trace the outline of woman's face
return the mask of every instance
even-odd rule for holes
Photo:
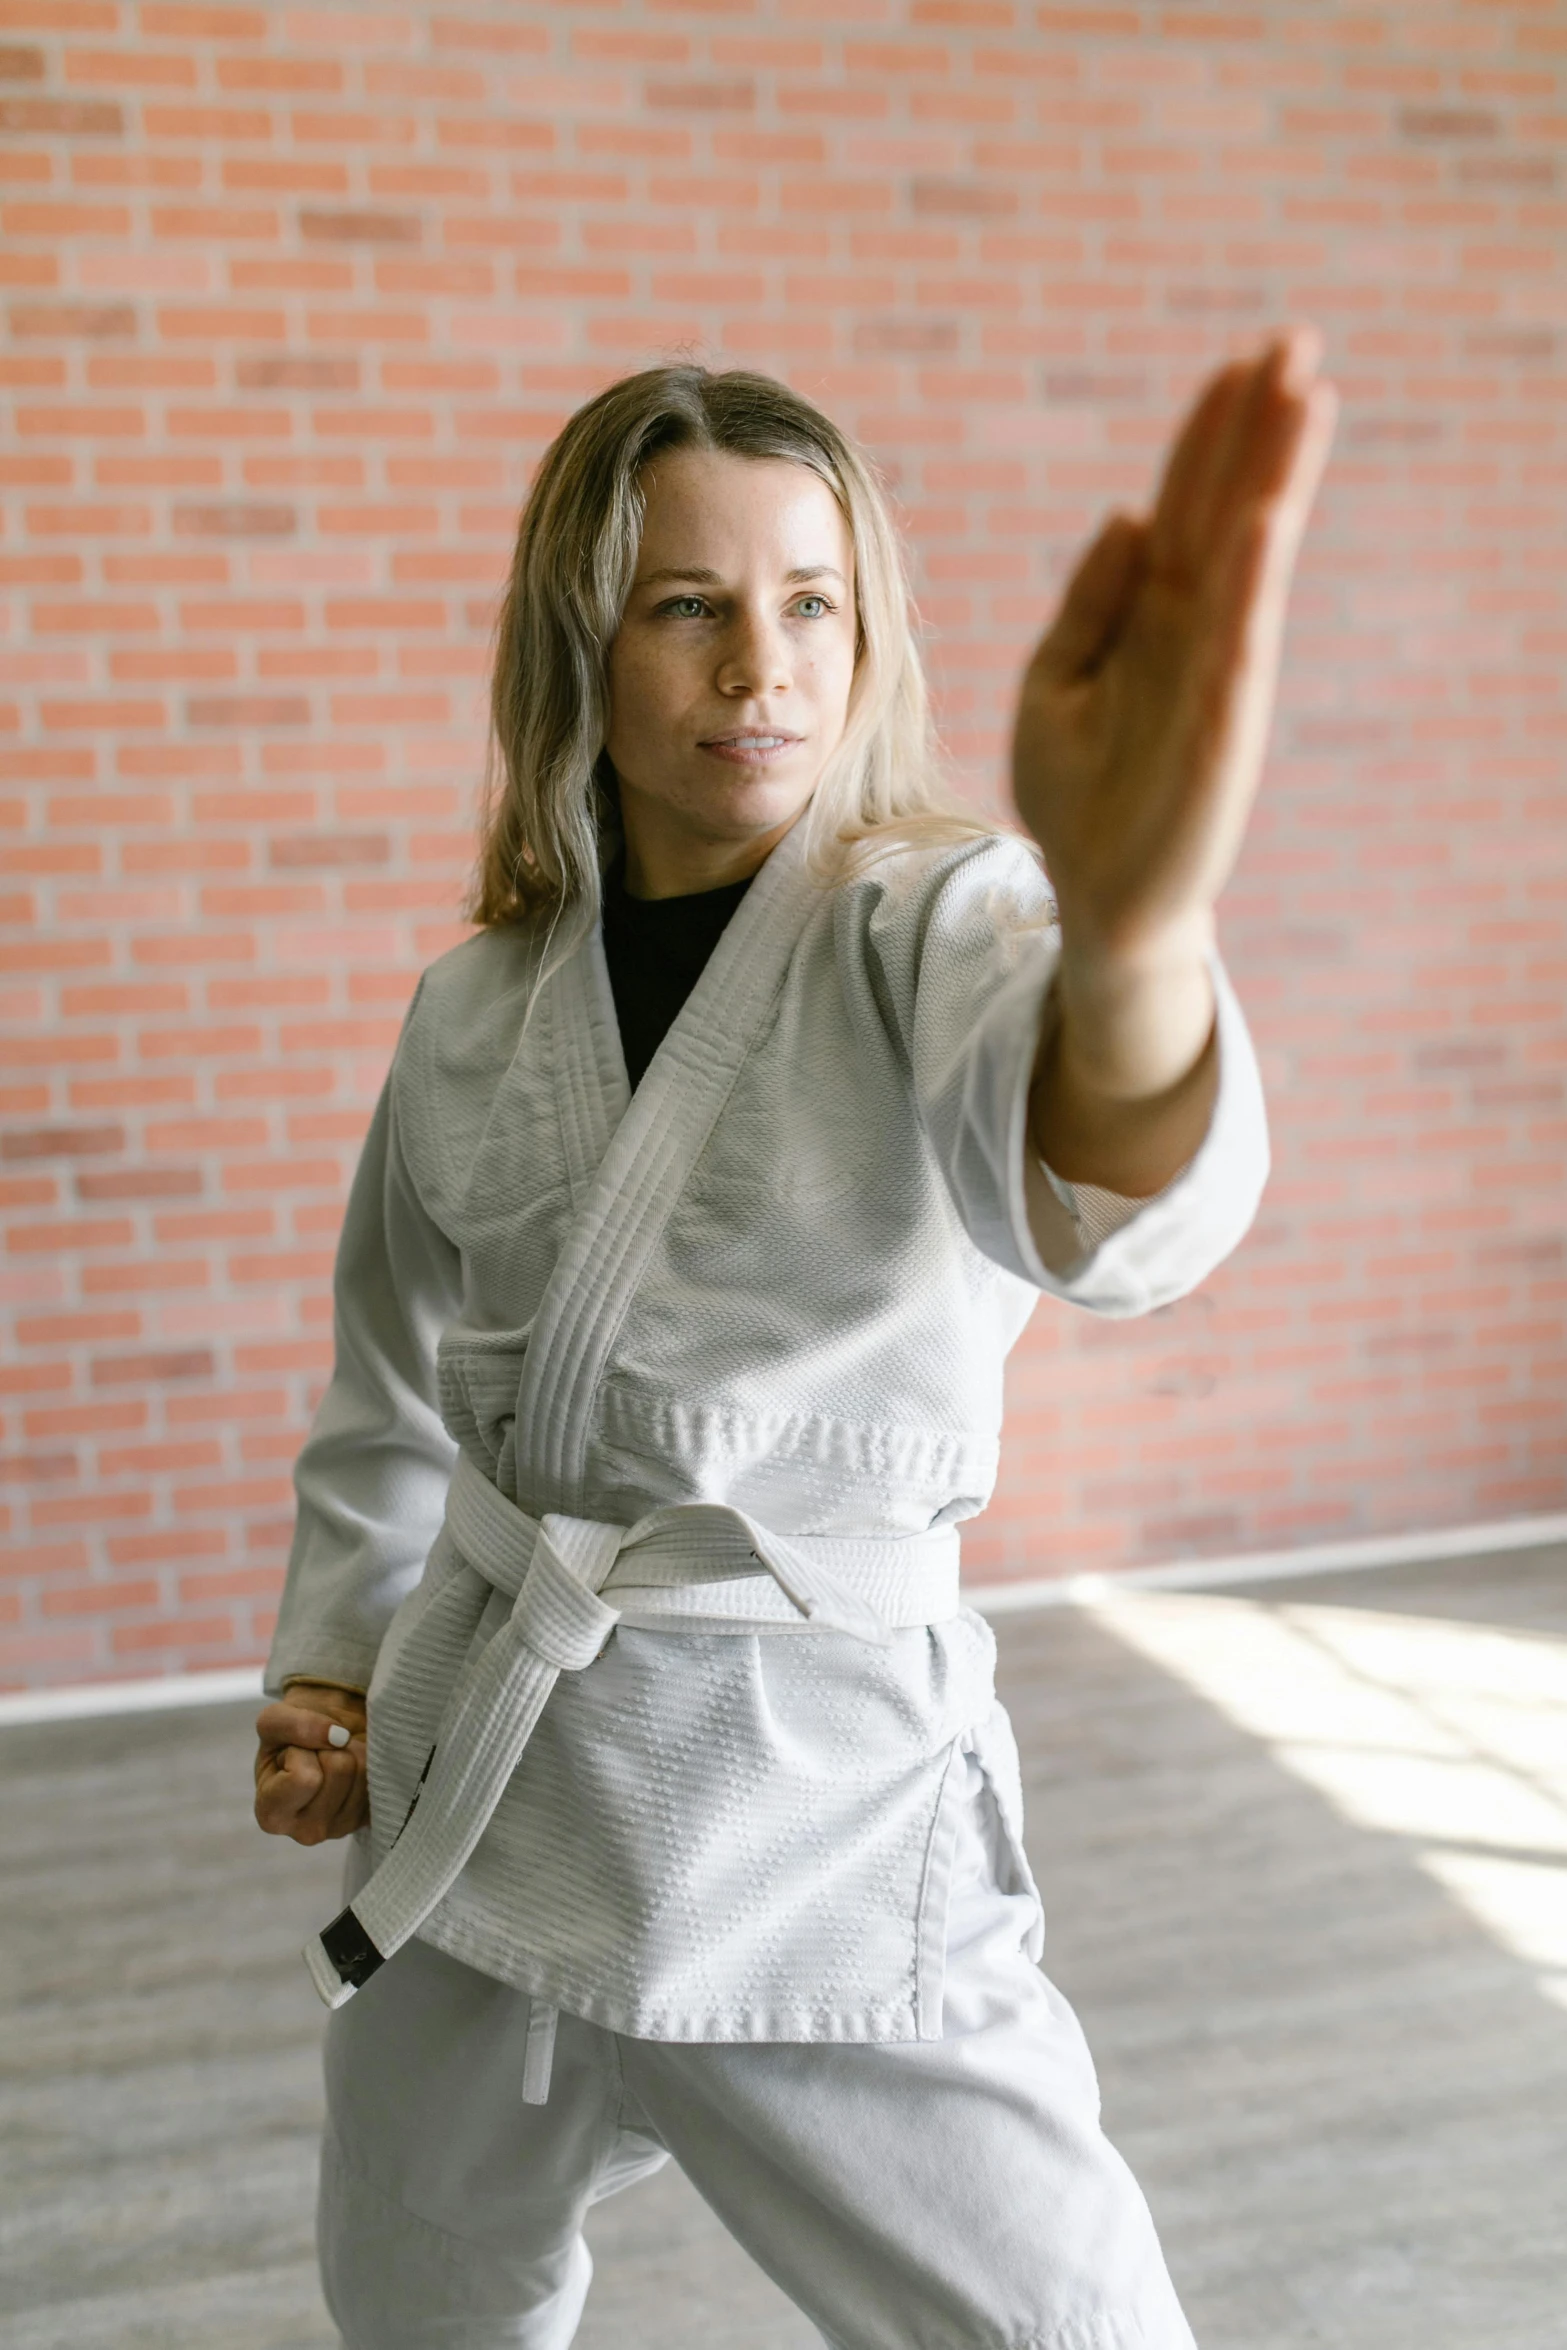
[[[631,892],[652,898],[720,885],[754,871],[803,810],[844,731],[856,646],[853,550],[845,516],[827,485],[801,464],[681,449],[658,457],[644,472],[645,520],[635,577],[609,660],[610,722],[605,746],[619,781]]]

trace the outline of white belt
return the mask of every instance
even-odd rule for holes
[[[697,1632],[772,1633],[837,1631],[883,1645],[893,1630],[946,1620],[958,1611],[958,1534],[951,1527],[908,1538],[812,1537],[775,1535],[727,1504],[687,1504],[658,1509],[627,1527],[553,1513],[537,1520],[510,1503],[466,1455],[461,1455],[448,1493],[443,1565],[432,1553],[406,1649],[422,1648],[437,1669],[442,1658],[466,1656],[492,1590],[514,1600],[509,1620],[459,1674],[402,1833],[348,1908],[305,1946],[304,1958],[324,2003],[340,2007],[418,1928],[452,1885],[487,1825],[561,1671],[580,1671],[598,1659],[617,1625]],[[540,2044],[525,2094],[546,2095],[554,2010],[540,2009]]]

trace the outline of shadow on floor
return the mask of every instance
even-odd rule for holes
[[[1560,2350],[1561,2181],[1567,2148],[1567,2012],[1543,1993],[1541,1974],[1430,1874],[1420,1836],[1346,1816],[1342,1801],[1301,1776],[1307,1748],[1246,1727],[1208,1666],[1207,1617],[1061,1608],[1001,1622],[1002,1684],[1025,1754],[1032,1848],[1050,1919],[1046,1964],[1080,2009],[1100,2064],[1107,2124],[1146,2186],[1203,2350]],[[328,2350],[310,2250],[320,2020],[296,1951],[336,1900],[337,1858],[262,1840],[248,1824],[250,1708],[225,1708],[0,1731],[0,1858],[8,1893],[0,1923],[0,2339],[24,2350]],[[600,2268],[579,2350],[807,2350],[817,2337],[743,2258],[672,2167],[597,2213],[591,2238]],[[1265,1631],[1301,1607],[1513,1631],[1556,1666],[1567,1653],[1567,1560],[1544,1552],[1263,1587],[1238,1599]]]

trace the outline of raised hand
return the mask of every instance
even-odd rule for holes
[[[368,1820],[365,1699],[362,1694],[324,1683],[290,1681],[283,1699],[264,1706],[256,1721],[259,1743],[255,1766],[255,1816],[262,1829],[310,1845],[349,1834]]]
[[[1013,784],[1019,813],[1044,850],[1068,949],[1136,961],[1175,931],[1204,923],[1235,862],[1261,771],[1274,698],[1291,572],[1335,427],[1336,392],[1316,377],[1320,338],[1300,327],[1214,374],[1194,404],[1171,451],[1151,518],[1114,514],[1079,561],[1056,618],[1024,673],[1013,748]]]
[[[1060,1176],[1141,1197],[1160,1189],[1192,1157],[1208,1125],[1217,1080],[1208,956],[1215,903],[1237,857],[1264,763],[1293,566],[1333,434],[1338,396],[1316,377],[1320,345],[1314,329],[1297,328],[1211,377],[1173,444],[1152,516],[1113,515],[1078,562],[1055,620],[1025,670],[1014,735],[1012,780],[1019,813],[1042,847],[1059,909],[1063,945],[1029,1108],[1033,1144]]]

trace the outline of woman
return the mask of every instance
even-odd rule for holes
[[[1236,855],[1264,751],[1290,570],[1333,425],[1304,331],[1214,376],[1175,444],[1151,518],[1113,517],[1086,554],[1024,679],[1013,754],[1017,810],[1049,866],[1055,907],[1028,845],[942,805],[896,545],[868,467],[826,417],[768,378],[661,368],[614,386],[569,421],[526,505],[499,635],[493,706],[502,777],[487,819],[473,937],[422,976],[355,1180],[336,1270],[336,1369],[298,1466],[299,1526],[259,1724],[257,1817],[303,1842],[351,1834],[347,1908],[306,1949],[331,2019],[320,2242],[329,2304],[352,2350],[569,2343],[587,2290],[586,2205],[674,2154],[726,2223],[840,2350],[1172,2350],[1191,2343],[1139,2191],[1099,2130],[1094,2075],[1073,2015],[1038,1968],[1043,1921],[1022,1848],[1016,1750],[993,1691],[991,1634],[957,1599],[957,1524],[983,1507],[995,1476],[1003,1359],[1042,1289],[1102,1313],[1133,1314],[1185,1293],[1239,1241],[1266,1178],[1266,1127],[1247,1032],[1213,947],[1213,904]]]

